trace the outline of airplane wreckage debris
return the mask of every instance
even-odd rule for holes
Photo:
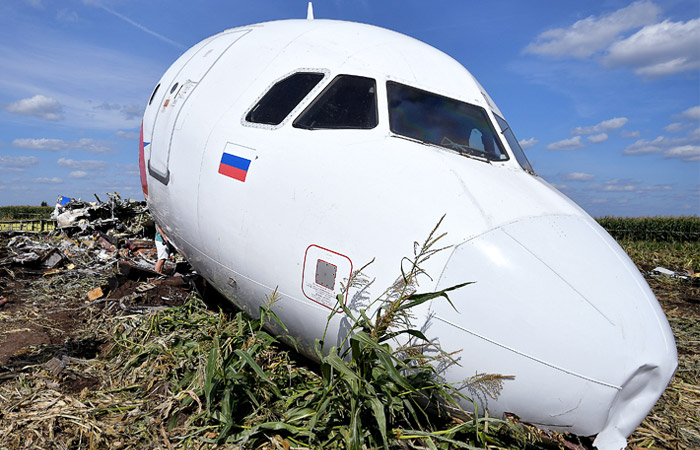
[[[154,233],[154,224],[145,202],[130,199],[122,200],[118,194],[111,194],[109,202],[85,202],[78,200],[72,200],[64,206],[57,208],[57,228],[45,236],[27,232],[10,231],[3,234],[10,237],[5,249],[11,253],[0,258],[0,267],[8,266],[19,267],[27,272],[51,274],[45,271],[72,270],[82,271],[99,269],[114,264],[118,259],[124,264],[151,271],[155,268],[155,246],[151,237]],[[81,268],[75,269],[78,263],[82,263]]]

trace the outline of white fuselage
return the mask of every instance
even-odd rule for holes
[[[440,289],[468,281],[476,282],[449,295],[458,311],[439,299],[416,310],[415,324],[447,351],[462,350],[458,364],[445,369],[444,378],[456,384],[478,372],[514,375],[497,400],[480,399],[494,417],[510,411],[528,422],[585,435],[598,434],[598,448],[619,448],[659,398],[676,367],[675,343],[663,311],[639,272],[616,242],[574,203],[529,170],[521,150],[504,139],[501,113],[471,74],[452,58],[412,38],[372,26],[327,20],[293,20],[260,24],[226,31],[198,43],[179,58],[160,80],[143,119],[141,169],[151,211],[167,236],[199,272],[232,301],[252,315],[276,288],[281,298],[274,309],[296,340],[308,349],[322,335],[338,294],[345,294],[349,308],[358,310],[383,293],[400,275],[400,258],[413,255],[414,241],[422,241],[445,214],[441,229],[452,248],[432,256],[423,267],[433,279],[424,278],[420,291]],[[424,141],[420,123],[397,125],[402,110],[391,91],[404,87],[458,101],[484,113],[482,136],[495,129],[497,150],[487,158],[465,156],[451,147]],[[376,86],[362,91],[376,100],[376,119],[369,126],[303,127],[303,119],[340,75]],[[249,120],[270,89],[296,73],[309,74],[317,83],[277,123]],[[361,290],[342,291],[351,273],[373,259],[365,274],[372,284]],[[343,313],[330,317],[328,345],[336,345],[349,327]]]

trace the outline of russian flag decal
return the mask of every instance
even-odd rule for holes
[[[238,156],[224,152],[222,156],[218,172],[226,176],[245,182],[251,160]]]

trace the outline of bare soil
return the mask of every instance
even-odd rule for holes
[[[42,274],[7,268],[0,268],[0,298],[6,298],[7,302],[0,309],[0,366],[8,364],[11,360],[21,358],[24,349],[42,345],[61,346],[74,337],[86,320],[81,299],[75,298],[63,299],[56,301],[40,301],[36,296],[35,284],[45,281]]]
[[[127,313],[139,308],[178,306],[183,304],[189,295],[189,286],[182,276],[163,276],[146,269],[125,270],[106,265],[100,272],[86,274],[75,267],[69,268],[68,262],[56,270],[43,271],[14,264],[6,264],[0,268],[0,381],[4,370],[10,370],[28,365],[43,364],[55,357],[94,358],[107,344],[104,337],[86,335],[84,331],[93,315],[106,308],[113,309],[122,308]],[[11,255],[6,246],[7,240],[0,238],[0,261]],[[88,299],[87,292],[96,287],[101,287],[103,295],[92,301]],[[74,381],[75,388],[89,387],[90,381]],[[174,264],[170,264],[170,272],[174,270]]]

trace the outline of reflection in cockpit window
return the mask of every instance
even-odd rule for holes
[[[502,161],[508,158],[484,109],[470,104],[391,81],[387,85],[391,131],[397,134],[458,151],[459,153],[491,160]]]
[[[374,79],[364,77],[348,75],[338,75],[318,97],[293,123],[293,127],[308,129],[370,129],[376,127],[378,114],[377,115],[376,83]]]
[[[297,72],[282,80],[273,85],[270,89],[249,112],[246,117],[246,121],[254,123],[273,125],[279,125],[285,118],[321,80],[325,76],[321,73],[317,73]]]

